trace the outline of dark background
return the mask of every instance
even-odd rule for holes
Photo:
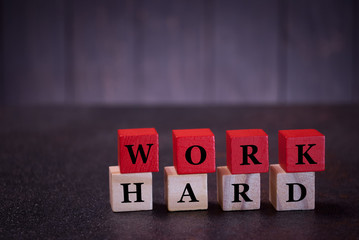
[[[286,0],[239,1],[213,0],[157,0],[153,1],[137,0],[118,1],[0,0],[0,51],[0,239],[239,239],[359,239],[359,159],[358,155],[359,115],[359,0],[298,1]],[[326,170],[316,174],[316,208],[312,211],[277,212],[268,201],[268,173],[261,174],[261,210],[223,212],[217,202],[216,174],[208,174],[209,209],[205,211],[168,212],[164,200],[163,167],[173,165],[171,129],[209,128],[214,132],[216,140],[216,166],[226,165],[225,130],[261,128],[269,135],[269,154],[270,164],[278,163],[278,130],[315,128],[326,136]],[[160,173],[153,173],[153,211],[112,213],[109,201],[108,167],[117,164],[117,129],[155,127],[159,134],[160,158]]]
[[[57,0],[1,0],[1,60],[0,103],[7,105],[26,104],[197,104],[298,103],[359,103],[359,0],[341,0],[299,1],[275,0],[249,1],[241,0],[226,1],[220,0],[150,0],[63,1]]]

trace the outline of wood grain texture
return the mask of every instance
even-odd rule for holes
[[[351,87],[353,72],[352,67],[353,41],[353,20],[352,1],[320,0],[322,1],[290,1],[288,4],[288,35],[287,66],[287,99],[288,103],[299,102],[350,102],[352,93]]]
[[[17,1],[2,1],[2,31],[3,65],[3,83],[5,103],[12,104],[35,104],[47,102],[56,103],[63,103],[65,100],[65,83],[64,52],[65,48],[64,37],[64,2],[59,0],[51,1],[42,0],[28,1]]]
[[[190,174],[207,173],[211,173],[216,171],[215,166],[215,137],[212,131],[207,128],[202,129],[190,129],[172,130],[173,146],[173,162],[175,167],[178,174]]]
[[[271,164],[269,172],[269,199],[272,204],[277,211],[300,210],[313,210],[315,207],[315,173],[313,172],[289,173],[285,172],[280,166],[279,164]],[[300,184],[304,186],[306,190],[306,196],[302,200],[290,202],[289,186],[286,184]],[[293,200],[300,200],[302,193],[302,191],[297,185],[293,187]]]
[[[110,200],[111,207],[113,212],[122,212],[133,211],[148,210],[152,210],[153,206],[152,189],[152,173],[139,173],[121,174],[118,166],[110,166],[109,169],[109,178]],[[128,199],[124,198],[126,193],[123,184],[128,185],[127,187]],[[140,200],[137,195],[136,195],[138,191],[141,191]],[[138,188],[134,183],[141,184]]]
[[[200,210],[204,210],[208,208],[208,202],[207,179],[207,174],[188,174],[178,175],[176,170],[173,166],[169,166],[164,168],[164,176],[165,201],[169,212],[170,211],[179,211]],[[188,188],[189,184],[193,194],[194,198],[192,199]]]
[[[317,130],[313,129],[302,129],[298,130],[280,130],[278,133],[278,149],[279,163],[283,169],[287,172],[316,172],[325,170],[325,136]]]
[[[69,70],[73,83],[74,103],[113,103],[117,102],[126,103],[136,103],[139,95],[136,89],[136,81],[134,75],[137,70],[135,64],[136,47],[135,34],[135,5],[136,1],[118,1],[112,0],[100,1],[86,1],[79,0],[71,2],[69,7],[72,8],[70,28],[72,38],[69,44],[70,51],[73,63]]]
[[[220,102],[231,103],[240,102],[244,103],[249,102],[253,103],[260,102],[277,102],[278,98],[277,94],[278,88],[278,1],[225,1],[217,0],[215,3],[214,46],[215,44],[215,80],[214,85],[215,91],[214,98],[216,102]]]
[[[153,128],[144,128],[140,129],[118,129],[118,162],[120,169],[120,173],[130,173],[153,172],[159,172],[159,144],[158,135],[157,131]]]
[[[206,65],[205,67],[206,55],[205,42],[207,41],[204,30],[204,21],[205,1],[200,0],[192,1],[187,0],[183,1],[170,0],[168,1],[156,0],[154,1],[142,1],[138,9],[141,17],[137,31],[141,31],[142,42],[138,53],[142,62],[139,66],[139,71],[143,71],[139,81],[141,85],[139,89],[141,92],[140,100],[144,103],[202,103],[208,100],[206,97],[207,81],[205,78]]]
[[[228,168],[232,174],[265,173],[263,172],[268,172],[269,163],[268,146],[268,135],[261,129],[243,129],[239,130],[226,130],[226,142],[227,164]]]
[[[11,1],[1,0],[1,45],[2,53],[0,89],[0,101],[6,105],[31,103],[102,104],[170,104],[261,103],[314,103],[359,102],[359,90],[358,1],[323,0],[315,1],[294,1],[272,0],[265,1],[229,0],[197,0],[191,1],[159,0],[149,1],[137,0],[71,1],[17,0]]]
[[[260,181],[260,173],[248,174],[231,174],[227,166],[221,166],[217,168],[217,199],[223,211],[248,210],[260,209],[261,194]],[[232,184],[246,184],[249,188],[245,190],[243,185],[239,186],[238,187],[239,192],[243,192],[249,199],[243,198],[241,194],[238,194],[238,200],[235,191],[235,186]]]

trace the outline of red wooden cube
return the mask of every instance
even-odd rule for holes
[[[173,130],[173,157],[174,165],[176,169],[178,174],[187,174],[208,173],[215,172],[215,140],[214,135],[210,129],[186,129],[182,130]]]
[[[269,167],[268,146],[268,135],[261,129],[246,129],[244,130],[230,130],[226,131],[227,162],[227,166],[232,174],[241,174],[260,173],[267,172]]]
[[[130,173],[153,172],[159,172],[159,146],[158,135],[157,131],[153,128],[141,128],[137,129],[118,129],[118,162],[120,169],[120,173]]]
[[[283,169],[287,172],[308,172],[325,171],[325,136],[318,131],[313,129],[305,129],[303,130],[283,130],[279,131],[278,139],[279,155],[279,163]]]

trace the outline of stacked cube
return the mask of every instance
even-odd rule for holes
[[[165,180],[165,201],[169,211],[203,210],[208,209],[207,173],[215,172],[215,140],[214,135],[210,129],[186,129],[182,130],[173,130],[173,160],[174,166],[169,166],[164,168]]]
[[[227,157],[227,166],[221,166],[217,168],[217,198],[220,205],[224,211],[245,210],[260,209],[260,174],[268,171],[269,162],[268,153],[268,135],[261,129],[248,129],[246,130],[230,130],[226,131]]]
[[[279,131],[278,139],[279,153],[279,164],[274,164],[270,166],[269,200],[277,211],[294,210],[310,210],[315,208],[315,171],[325,171],[325,136],[316,130],[312,129],[304,130],[285,130]]]
[[[279,157],[279,164],[270,164],[269,181],[269,200],[277,211],[294,210],[309,210],[315,208],[315,171],[325,171],[325,136],[316,130],[312,129],[304,130],[281,130],[278,137]],[[185,129],[183,130],[173,130],[173,166],[164,167],[165,181],[165,201],[169,211],[203,210],[208,209],[208,199],[207,174],[216,171],[215,158],[215,137],[210,129]],[[143,128],[139,129],[118,129],[118,166],[109,166],[110,199],[111,207],[114,212],[149,210],[153,209],[152,190],[152,172],[159,172],[159,147],[158,134],[154,128]],[[248,129],[246,130],[226,130],[227,158],[227,166],[221,166],[217,168],[217,200],[224,211],[260,209],[260,174],[268,171],[269,164],[268,149],[268,135],[261,129]]]
[[[152,195],[152,172],[159,172],[159,147],[158,134],[154,128],[142,128],[140,129],[122,129],[118,130],[118,166],[113,166],[109,167],[110,199],[111,207],[114,212],[134,211],[145,210],[152,210],[153,206]]]

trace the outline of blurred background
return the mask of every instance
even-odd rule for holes
[[[105,0],[101,1],[59,0],[1,0],[1,54],[0,105],[46,104],[117,104],[121,105],[184,104],[308,104],[359,103],[359,0],[325,0],[315,1],[265,0],[259,1],[229,0]]]

